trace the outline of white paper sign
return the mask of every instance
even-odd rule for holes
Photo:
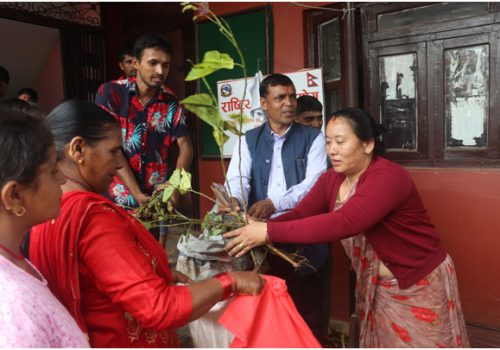
[[[217,87],[219,110],[221,114],[225,119],[230,120],[229,115],[234,113],[239,114],[242,108],[245,115],[251,118],[250,122],[243,125],[242,133],[259,126],[267,119],[260,107],[259,86],[262,76],[256,73],[256,77],[247,78],[247,82],[245,98],[246,99],[242,100],[244,87],[245,83],[244,79],[227,80],[217,82]],[[316,69],[305,69],[298,71],[284,74],[291,78],[296,90],[297,97],[304,95],[312,95],[320,101],[324,106],[323,82],[322,71],[321,67]],[[238,139],[236,135],[228,132],[229,140],[224,144],[223,153],[224,157],[231,157],[235,145]]]

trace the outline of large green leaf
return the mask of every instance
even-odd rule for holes
[[[211,96],[205,93],[202,93],[189,96],[180,102],[185,106],[186,110],[187,109],[198,116],[198,117],[211,126],[216,129],[221,128],[223,124],[223,119],[220,113]]]
[[[202,78],[212,73],[221,69],[234,69],[234,62],[232,58],[228,54],[222,53],[216,50],[212,51],[207,51],[205,54],[202,62],[194,65],[191,69],[187,76],[185,80],[190,81]]]
[[[181,171],[180,169],[176,169],[172,174],[169,180],[168,181],[171,186],[175,188],[179,187],[181,180]]]
[[[241,133],[239,131],[239,125],[235,125],[237,124],[233,121],[224,121],[224,129],[229,131],[238,136],[244,135]]]
[[[166,203],[169,201],[173,194],[175,189],[173,186],[167,186],[163,191],[162,201],[165,203]]]
[[[186,193],[190,190],[192,189],[191,184],[191,174],[183,169],[181,171],[181,178],[179,186],[179,191],[182,195]]]
[[[225,133],[218,129],[213,129],[213,135],[216,142],[219,147],[221,147],[229,138]]]
[[[232,119],[235,123],[239,124],[240,122],[240,120],[242,120],[242,124],[245,124],[250,122],[251,120],[251,118],[244,114],[242,115],[239,114],[241,113],[230,113],[232,114],[228,114],[228,117]]]

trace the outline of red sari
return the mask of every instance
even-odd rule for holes
[[[32,228],[30,243],[30,259],[46,278],[51,290],[68,309],[81,328],[88,333],[92,347],[178,347],[175,328],[187,323],[192,312],[192,300],[187,287],[171,285],[172,279],[165,251],[139,221],[104,197],[90,192],[75,191],[63,194],[61,212],[55,223],[47,222]]]
[[[449,348],[470,347],[466,331],[464,319],[459,296],[455,271],[452,258],[448,254],[444,261],[427,276],[415,284],[405,289],[399,288],[398,281],[394,278],[382,278],[378,275],[380,264],[384,263],[363,234],[340,240],[351,261],[352,266],[356,273],[356,312],[360,319],[360,347],[365,348],[437,348],[444,347]],[[338,209],[354,194],[355,188],[353,188],[344,202],[338,201],[334,210]]]

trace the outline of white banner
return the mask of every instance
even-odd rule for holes
[[[259,86],[262,76],[259,72],[254,78],[247,78],[247,84],[245,98],[243,101],[244,79],[227,80],[217,82],[217,88],[219,108],[220,113],[225,119],[230,120],[229,115],[234,113],[239,114],[242,108],[244,114],[251,118],[250,122],[243,125],[242,133],[259,126],[267,119],[260,107]],[[299,71],[284,74],[290,77],[295,86],[297,97],[304,95],[310,95],[316,98],[324,105],[323,83],[322,70],[320,67],[315,69],[303,69]],[[224,157],[231,157],[234,146],[237,141],[237,136],[228,132],[229,140],[224,144],[223,153]]]

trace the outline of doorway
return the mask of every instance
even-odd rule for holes
[[[8,70],[10,75],[10,82],[5,98],[16,97],[19,90],[26,87],[33,88],[38,94],[38,107],[44,113],[48,113],[58,104],[62,101],[64,97],[60,43],[59,31],[53,28],[0,18],[0,33],[9,33],[9,35],[2,35],[0,42],[0,51],[2,55],[0,64]]]

